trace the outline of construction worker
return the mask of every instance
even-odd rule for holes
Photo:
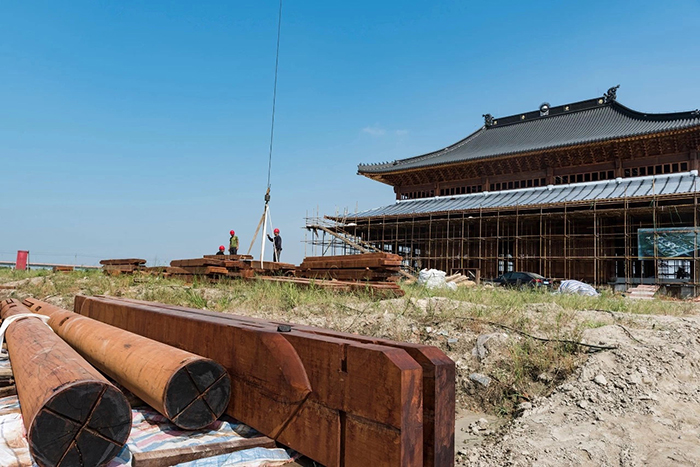
[[[218,255],[225,255],[225,248],[222,244],[219,248],[219,251],[215,254]]]
[[[232,255],[237,255],[238,245],[239,247],[239,242],[238,238],[235,234],[235,230],[231,230],[230,233],[229,254]]]
[[[273,232],[274,234],[274,238],[268,234],[267,236],[270,241],[274,243],[273,260],[275,262],[280,262],[280,256],[282,249],[282,240],[280,234],[279,236],[280,230],[276,227]]]

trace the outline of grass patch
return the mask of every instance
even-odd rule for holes
[[[45,270],[19,271],[0,269],[0,284],[15,283],[17,290],[0,290],[0,297],[35,297],[39,299],[56,298],[58,304],[70,310],[75,294],[117,296],[312,325],[371,336],[438,346],[456,361],[467,362],[457,369],[458,399],[466,406],[474,406],[477,399],[482,409],[505,415],[513,414],[518,404],[533,397],[546,395],[558,384],[571,374],[585,357],[581,347],[555,342],[541,342],[492,326],[489,322],[507,326],[541,338],[579,341],[586,330],[605,326],[611,319],[609,313],[591,313],[584,310],[641,314],[684,315],[697,312],[697,303],[662,299],[634,301],[609,293],[596,297],[552,294],[542,290],[517,290],[481,287],[461,287],[456,290],[428,290],[418,285],[404,285],[405,296],[399,299],[377,301],[368,290],[350,294],[331,291],[317,287],[299,287],[293,284],[262,281],[225,280],[215,283],[197,281],[189,285],[177,279],[140,275],[106,276],[100,271],[77,271],[69,273],[54,273]],[[490,356],[487,363],[477,363],[471,354],[477,336],[487,333],[505,333],[510,336],[497,354]],[[482,372],[493,378],[493,384],[485,391],[474,393],[468,377],[471,372]],[[450,337],[458,338],[456,344],[447,342]]]

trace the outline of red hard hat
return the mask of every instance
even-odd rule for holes
[[[275,234],[279,234],[280,230],[277,228],[275,228],[274,231]]]
[[[219,250],[223,251],[224,249],[225,251],[225,248],[222,244],[219,248]]]
[[[231,230],[230,233],[231,236],[234,236],[235,235],[235,231],[233,230]]]

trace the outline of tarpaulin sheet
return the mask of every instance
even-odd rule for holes
[[[149,408],[132,409],[133,418],[132,431],[125,447],[116,458],[109,463],[108,467],[131,466],[132,453],[147,452],[160,450],[227,442],[243,437],[248,438],[256,435],[255,430],[228,417],[223,417],[205,429],[194,431],[182,431],[169,422],[166,418]],[[37,465],[31,460],[17,396],[0,398],[0,465],[4,467],[28,467]],[[254,448],[183,463],[177,465],[189,467],[273,467],[291,462],[294,458],[284,449]]]

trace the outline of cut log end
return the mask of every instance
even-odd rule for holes
[[[229,375],[223,367],[212,360],[206,359],[200,359],[189,363],[177,371],[170,380],[166,389],[165,404],[166,416],[179,427],[184,429],[193,430],[204,428],[219,418],[224,412],[228,406],[231,394],[231,383]]]
[[[100,381],[90,381],[67,386],[58,391],[44,406],[35,417],[29,430],[30,451],[37,463],[43,467],[64,466],[96,467],[105,464],[119,453],[129,436],[132,420],[131,409],[124,395],[110,384]]]

